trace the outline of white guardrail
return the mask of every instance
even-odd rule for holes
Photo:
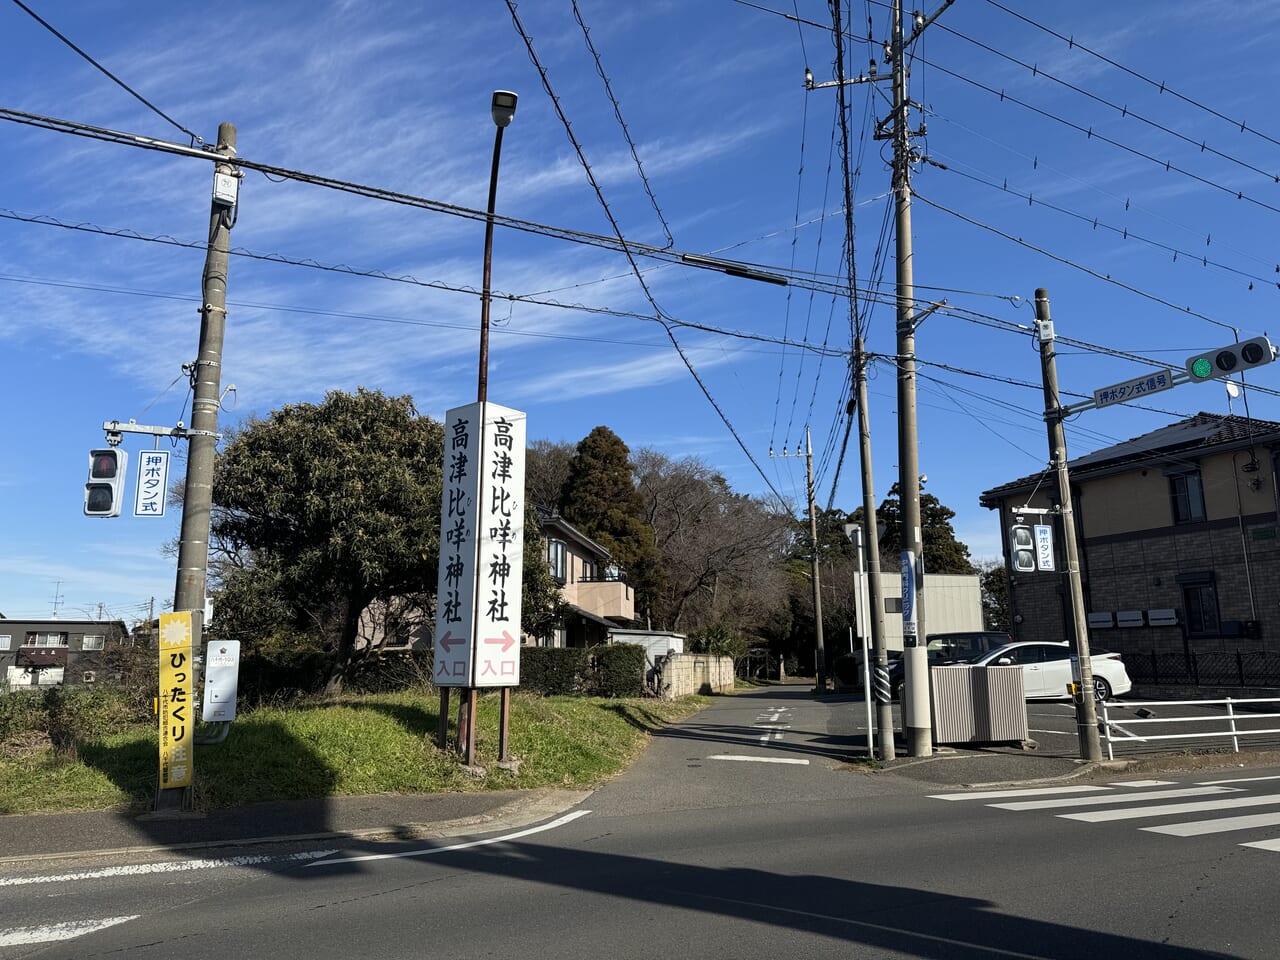
[[[1280,719],[1280,712],[1254,712],[1254,705],[1280,705],[1280,698],[1237,699],[1227,698],[1218,700],[1128,701],[1099,704],[1101,733],[1106,742],[1108,759],[1114,759],[1113,744],[1209,738],[1230,738],[1234,752],[1240,752],[1239,740],[1243,737],[1280,734],[1280,728],[1254,728],[1253,722]],[[1160,725],[1194,724],[1209,728],[1170,733],[1138,733],[1130,728],[1145,727]],[[1184,716],[1168,716],[1170,711],[1190,707],[1209,708]],[[1113,712],[1118,708],[1133,714],[1118,718]],[[1242,705],[1250,705],[1251,709],[1242,714],[1235,710]],[[1163,715],[1155,715],[1156,708]]]

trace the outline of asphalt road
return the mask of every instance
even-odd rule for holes
[[[846,763],[861,752],[860,705],[843,700],[815,701],[799,688],[770,688],[725,699],[656,739],[635,767],[569,810],[522,830],[437,841],[356,841],[233,852],[262,859],[210,865],[180,856],[87,863],[49,863],[1,874],[8,935],[61,922],[119,920],[102,929],[45,945],[0,940],[0,957],[263,958],[322,960],[359,957],[682,958],[1065,958],[1157,960],[1227,957],[1275,960],[1279,930],[1271,881],[1280,865],[1280,770],[1257,768],[1104,778],[972,792]],[[1045,704],[1045,731],[1070,710]]]

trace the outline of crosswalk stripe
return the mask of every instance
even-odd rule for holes
[[[1231,797],[1208,801],[1173,804],[1167,804],[1131,809],[1107,810],[1057,815],[1062,818],[1087,822],[1099,822],[1221,810],[1252,806],[1280,804],[1280,794],[1254,797]]]
[[[1280,851],[1280,839],[1271,839],[1267,840],[1241,843],[1240,846],[1250,847],[1260,849],[1272,851]]]
[[[1175,783],[1175,781],[1158,780],[1140,780],[1136,781],[1131,781],[1115,783],[1111,786],[1126,788],[1144,788],[1168,785]],[[1216,785],[1214,784],[1200,783],[1199,785]]]
[[[936,799],[953,801],[960,800],[978,800],[1028,796],[1040,796],[1044,795],[1109,792],[1109,788],[1105,786],[1093,786],[1081,785],[1046,788],[1026,788],[971,792],[964,792],[930,795],[930,799]]]
[[[994,808],[1010,810],[1034,810],[1113,803],[1128,804],[1170,798],[1211,795],[1232,792],[1236,792],[1232,788],[1220,786],[1205,786],[1174,790],[1156,791],[1127,794],[1110,794],[1104,797],[1094,795],[1090,796],[1047,799],[991,804]]]
[[[1181,837],[1186,837],[1280,825],[1280,813],[1265,813],[1250,815],[1139,828],[1145,831]]]
[[[129,915],[95,920],[71,921],[41,926],[23,927],[0,930],[0,947],[48,943],[75,938],[135,919],[139,915]]]
[[[1198,782],[1204,785],[1211,785],[1241,783],[1246,783],[1275,780],[1280,780],[1280,775],[1275,776],[1270,776],[1228,779],[1213,781],[1204,781]]]

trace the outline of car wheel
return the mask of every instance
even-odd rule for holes
[[[1100,702],[1111,699],[1112,695],[1112,690],[1108,681],[1104,678],[1095,675],[1093,678],[1094,698],[1096,702]]]

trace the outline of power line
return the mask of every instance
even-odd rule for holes
[[[202,138],[169,116],[111,72],[105,67],[20,0],[12,0],[15,4],[71,49],[157,115],[191,138],[193,143],[206,144]]]
[[[1139,80],[1157,89],[1160,94],[1168,94],[1189,105],[1201,110],[1238,128],[1240,132],[1250,133],[1275,146],[1280,146],[1280,141],[1248,125],[1244,121],[1234,119],[1192,98],[1177,92],[1162,81],[1158,82],[1090,48],[1072,37],[1063,36],[1050,28],[1007,7],[995,0],[986,0],[990,5],[1013,17],[1066,43],[1070,49],[1078,49]]]
[[[662,226],[667,242],[666,247],[674,247],[674,239],[646,175],[636,147],[621,111],[621,107],[615,95],[598,53],[591,39],[589,30],[582,16],[577,0],[572,0],[572,4],[574,15],[582,31],[587,46],[594,60],[596,68],[612,106],[615,116],[629,147],[632,158],[652,207]]]

